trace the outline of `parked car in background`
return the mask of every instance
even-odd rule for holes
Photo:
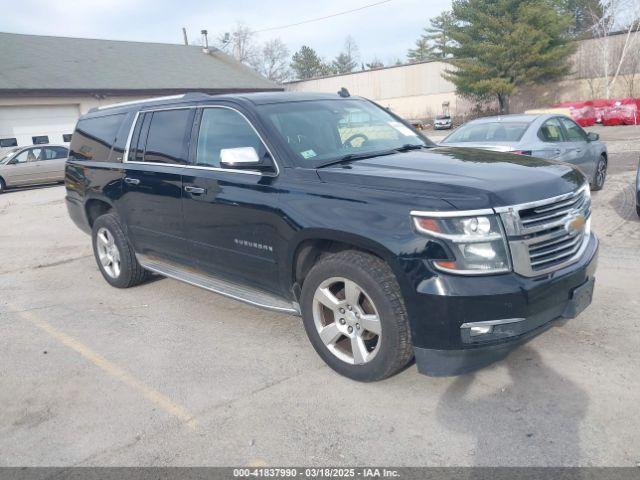
[[[440,142],[445,146],[469,147],[525,155],[570,163],[577,166],[589,180],[592,190],[601,190],[606,180],[608,157],[606,146],[599,139],[599,135],[593,132],[587,133],[572,118],[555,114],[532,114],[528,115],[509,115],[480,118],[464,124]]]
[[[468,148],[439,148],[401,118],[367,100],[340,95],[274,92],[231,95],[194,94],[96,109],[81,117],[74,132],[66,171],[67,207],[72,220],[91,236],[97,265],[107,283],[125,289],[144,282],[150,270],[254,305],[301,316],[312,346],[330,367],[349,378],[365,381],[379,380],[402,370],[415,357],[419,371],[434,375],[461,374],[500,359],[519,344],[551,327],[556,319],[575,317],[590,304],[594,286],[598,242],[590,227],[591,199],[587,180],[576,166]],[[111,302],[126,301],[114,293]]]
[[[47,144],[27,147],[17,147],[2,151],[0,155],[0,194],[7,188],[21,186],[51,183],[64,181],[65,163],[68,157],[68,148],[61,145],[51,145]]]
[[[450,129],[453,127],[453,123],[452,118],[448,115],[440,115],[435,117],[434,124],[434,128],[435,130],[446,129]]]

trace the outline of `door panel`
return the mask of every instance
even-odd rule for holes
[[[189,249],[199,268],[207,272],[282,295],[278,275],[277,245],[283,244],[278,234],[278,226],[282,221],[277,205],[277,190],[273,185],[274,177],[199,169],[191,169],[183,178],[184,186],[201,188],[205,190],[201,195],[183,191],[183,202],[185,229],[189,240]]]
[[[42,172],[40,162],[37,160],[42,150],[41,148],[30,148],[23,151],[14,157],[11,164],[3,168],[3,175],[8,186],[14,186],[34,184],[44,181],[45,177]]]
[[[220,107],[200,109],[195,129],[197,139],[192,150],[192,162],[196,167],[190,168],[183,178],[183,204],[185,228],[191,253],[199,268],[209,273],[281,295],[287,295],[281,289],[278,272],[278,245],[284,244],[277,233],[283,221],[278,209],[275,170],[263,173],[220,168],[221,149],[254,147],[260,158],[272,160],[269,151],[255,130],[244,116],[232,109]]]
[[[595,170],[595,164],[593,161],[590,146],[587,135],[579,125],[569,118],[561,117],[560,120],[564,128],[564,132],[567,140],[565,143],[567,151],[565,155],[566,161],[579,167],[586,176],[591,179]]]
[[[186,263],[188,259],[182,214],[182,176],[185,170],[189,138],[193,123],[194,109],[186,108],[146,112],[138,116],[127,159],[123,166],[122,196],[117,205],[120,215],[124,218],[136,252]]]
[[[565,138],[564,131],[558,118],[552,118],[545,121],[539,129],[537,134],[538,142],[531,146],[532,155],[538,157],[552,160],[565,161],[562,159],[566,156],[567,150],[565,143]]]

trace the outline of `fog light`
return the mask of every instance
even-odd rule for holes
[[[482,326],[475,326],[470,328],[470,336],[476,336],[483,335],[491,333],[493,329],[493,325],[484,325]]]

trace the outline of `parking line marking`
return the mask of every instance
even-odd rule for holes
[[[137,391],[144,397],[157,405],[170,414],[178,418],[191,429],[196,430],[197,422],[194,417],[189,411],[166,396],[138,379],[117,365],[111,362],[76,339],[58,330],[49,323],[28,310],[19,310],[8,304],[10,312],[11,311],[45,332],[69,348],[73,350],[115,379]]]

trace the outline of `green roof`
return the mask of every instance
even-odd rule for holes
[[[201,91],[216,92],[274,90],[283,89],[214,47],[207,54],[198,46],[44,36],[4,33],[0,33],[0,94],[4,91],[58,91],[62,93],[80,91],[100,92],[129,91]]]

